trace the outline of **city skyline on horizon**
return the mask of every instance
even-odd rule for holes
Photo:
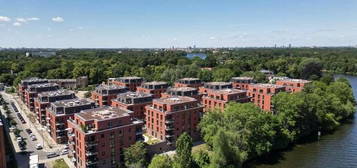
[[[272,47],[292,44],[293,47],[312,47],[333,46],[340,47],[357,45],[357,23],[353,21],[357,16],[354,10],[357,6],[357,2],[352,0],[346,0],[342,2],[337,0],[318,0],[313,2],[306,0],[291,2],[287,2],[280,0],[273,0],[266,2],[255,0],[247,2],[238,2],[229,0],[221,2],[197,0],[193,2],[189,1],[171,1],[159,0],[148,3],[141,1],[117,1],[111,0],[101,3],[92,3],[82,0],[75,1],[65,0],[61,1],[35,0],[14,0],[10,2],[0,1],[0,47],[5,48],[134,48],[183,48],[195,45],[199,48],[246,47]]]

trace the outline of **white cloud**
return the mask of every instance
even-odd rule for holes
[[[215,40],[216,38],[212,36],[213,37],[209,37],[210,40]]]
[[[4,16],[0,16],[0,22],[8,22],[12,20],[8,17]]]
[[[16,21],[19,22],[23,22],[23,23],[28,21],[24,18],[16,18]]]
[[[54,22],[64,22],[64,19],[62,17],[56,16],[58,17],[53,17],[52,20]]]
[[[36,21],[40,20],[40,18],[34,17],[30,17],[32,18],[27,18],[28,21]]]
[[[18,26],[16,27],[23,25],[19,22],[15,22],[14,21],[13,26]]]

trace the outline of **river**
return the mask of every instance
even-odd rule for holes
[[[271,163],[260,163],[253,167],[260,168],[357,168],[357,114],[355,114],[355,118],[349,123],[347,123],[341,126],[332,134],[322,136],[320,140],[295,146],[291,151],[284,152],[279,154],[278,159],[274,156]],[[336,75],[336,77],[346,77],[350,82],[353,88],[354,95],[357,100],[357,76]]]

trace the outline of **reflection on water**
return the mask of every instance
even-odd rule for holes
[[[357,116],[356,114],[354,120],[339,127],[333,134],[324,136],[318,141],[313,142],[295,146],[291,151],[284,152],[280,154],[279,159],[275,163],[267,164],[267,163],[254,166],[254,167],[259,168],[326,168],[357,168]],[[354,96],[357,97],[357,76],[336,75],[336,77],[346,77],[350,82],[353,88]],[[276,155],[275,158],[271,158],[272,160],[276,160]]]

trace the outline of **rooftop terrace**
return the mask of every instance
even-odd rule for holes
[[[122,117],[131,116],[128,114],[132,113],[132,111],[121,108],[118,108],[106,106],[106,107],[95,108],[93,109],[84,110],[79,113],[75,114],[78,116],[84,120],[84,121],[88,121],[95,120],[100,121],[105,120],[118,118]]]

